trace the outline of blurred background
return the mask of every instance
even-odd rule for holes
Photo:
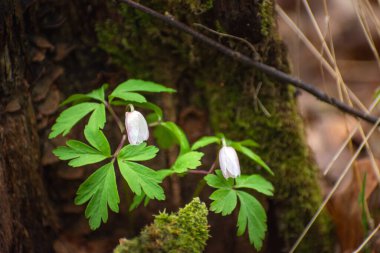
[[[380,39],[380,2],[367,0],[322,0],[318,1],[296,0],[279,0],[277,9],[278,21],[281,36],[288,48],[293,74],[301,79],[314,84],[328,94],[360,109],[374,112],[376,116],[380,114],[379,106],[376,106],[376,91],[380,84],[380,63],[379,59]],[[378,130],[373,133],[360,151],[356,152],[372,127],[340,112],[331,107],[320,102],[308,94],[301,92],[298,98],[300,111],[305,119],[308,143],[313,151],[320,170],[320,184],[325,196],[329,194],[337,181],[344,175],[342,184],[333,195],[327,206],[337,231],[337,252],[351,252],[358,247],[368,234],[378,228],[380,203],[378,186],[379,182],[380,136]],[[376,233],[365,252],[380,252],[380,234]],[[346,173],[346,167],[350,167]]]

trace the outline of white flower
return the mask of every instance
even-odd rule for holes
[[[224,146],[220,149],[219,154],[219,162],[220,166],[223,176],[227,179],[230,177],[235,178],[239,176],[240,176],[240,166],[237,154],[234,148],[225,146]]]
[[[134,110],[135,111],[127,112],[125,114],[125,122],[128,138],[129,143],[133,145],[137,145],[140,144],[145,141],[149,138],[149,132],[147,123],[143,115],[139,112]]]

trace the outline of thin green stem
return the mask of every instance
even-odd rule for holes
[[[130,107],[130,112],[133,112],[135,110],[133,104],[128,104],[129,109]]]
[[[153,122],[148,125],[150,127],[154,127],[159,125],[162,123],[159,121],[155,122]]]

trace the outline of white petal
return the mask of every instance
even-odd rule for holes
[[[137,112],[138,113],[138,117],[139,131],[138,139],[140,142],[147,141],[149,137],[149,132],[148,125],[144,117],[141,113]]]
[[[226,179],[230,177],[235,178],[239,176],[240,174],[240,166],[237,154],[235,150],[231,147],[225,147],[227,146],[220,148],[219,155],[219,161],[221,170],[223,175]]]
[[[147,123],[144,117],[141,113],[137,111],[132,111],[134,112],[126,112],[125,121],[125,122],[128,138],[129,143],[133,145],[137,145],[147,140],[149,136],[149,132]]]

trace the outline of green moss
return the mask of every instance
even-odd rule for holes
[[[113,13],[116,12],[116,16],[101,23],[97,24],[96,28],[100,47],[106,51],[114,62],[126,68],[131,76],[163,82],[174,83],[180,78],[180,74],[190,65],[196,65],[199,61],[199,50],[194,45],[192,37],[171,27],[159,20],[149,15],[133,9],[124,4],[116,7],[110,6]],[[205,12],[213,6],[213,0],[188,0],[184,1],[172,0],[168,1],[164,0],[156,0],[154,1],[144,1],[145,4],[158,11],[167,15],[175,15],[176,18],[186,23],[193,23],[199,21],[200,14]]]
[[[190,11],[195,14],[200,14],[212,8],[213,6],[213,1],[215,0],[185,0],[184,3],[190,7]],[[174,3],[178,3],[178,0],[175,0]]]
[[[161,213],[155,217],[154,223],[148,226],[143,229],[140,236],[131,240],[124,239],[120,240],[120,244],[114,251],[114,253],[143,253],[147,252],[156,253],[198,253],[203,251],[207,240],[209,237],[209,231],[207,221],[208,210],[205,204],[200,202],[199,198],[195,198],[195,199],[175,214]]]
[[[273,6],[273,2],[270,0],[263,0],[261,4],[260,5],[260,9],[259,13],[261,20],[261,34],[265,37],[269,37],[272,32],[273,32],[273,28],[275,27],[274,11]]]

